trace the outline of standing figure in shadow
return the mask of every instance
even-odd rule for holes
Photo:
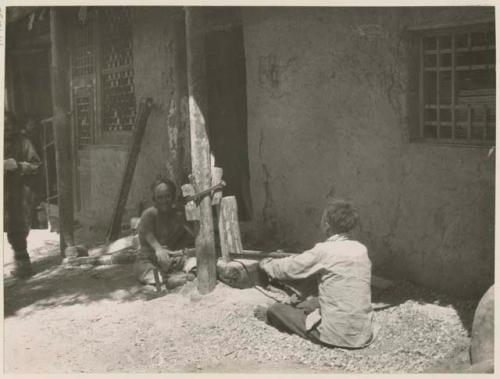
[[[27,239],[31,226],[34,193],[32,187],[38,171],[41,166],[41,162],[32,144],[18,124],[15,115],[8,110],[4,115],[4,230],[7,234],[7,238],[14,252],[15,267],[12,272],[13,276],[20,278],[26,278],[33,275],[30,259],[27,249]]]

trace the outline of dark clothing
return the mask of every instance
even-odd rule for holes
[[[11,233],[7,233],[8,242],[12,247],[14,251],[26,250],[27,246],[27,241],[26,243],[27,234],[23,232],[9,232]]]
[[[14,251],[15,258],[16,260],[29,259],[29,256],[27,252],[27,239],[28,233],[24,232],[8,232],[7,235],[8,241]]]
[[[30,229],[32,215],[33,199],[34,194],[31,188],[31,183],[41,164],[40,160],[31,143],[23,134],[17,134],[9,138],[5,138],[4,155],[4,159],[14,158],[17,163],[18,168],[14,171],[4,172],[4,230],[8,233],[23,233],[28,234]]]
[[[308,314],[312,312],[312,309],[300,308],[300,304],[296,306],[280,303],[275,303],[267,309],[267,322],[274,327],[283,332],[291,334],[295,334],[314,343],[322,345],[325,344],[320,339],[320,332],[315,328],[306,331],[306,319]]]
[[[27,238],[31,225],[34,196],[32,189],[33,181],[38,170],[41,164],[40,160],[30,141],[22,133],[17,133],[13,135],[5,138],[4,153],[4,159],[15,159],[18,168],[13,171],[4,171],[4,229],[7,233],[8,240],[14,251],[14,257],[16,264],[16,275],[23,276],[28,276],[32,274],[29,255],[27,249]]]

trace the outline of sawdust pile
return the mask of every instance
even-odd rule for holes
[[[315,345],[296,336],[284,334],[252,317],[255,305],[273,303],[270,299],[254,288],[242,290],[232,288],[220,283],[212,293],[200,297],[192,281],[173,293],[157,295],[153,288],[141,287],[134,280],[130,264],[94,268],[76,267],[71,269],[58,266],[48,267],[27,282],[7,286],[5,290],[5,372],[57,373],[92,372],[279,372],[417,373],[448,364],[447,370],[453,372],[467,361],[468,335],[476,303],[472,301],[458,301],[400,281],[392,289],[372,293],[377,321],[382,327],[377,341],[364,350],[331,349]]]

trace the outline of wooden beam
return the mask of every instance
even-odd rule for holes
[[[153,106],[153,101],[150,97],[141,101],[140,107],[137,118],[131,147],[128,156],[120,188],[113,213],[108,230],[107,239],[108,243],[112,242],[118,238],[121,228],[121,223],[131,186],[135,170],[139,155],[142,142],[145,132],[147,122]]]
[[[211,161],[207,119],[208,115],[207,108],[204,30],[203,7],[185,7],[185,13],[187,70],[189,101],[189,110],[192,170],[195,180],[195,187],[198,192],[211,187]],[[205,196],[200,203],[200,217],[199,226],[195,240],[197,263],[198,291],[202,294],[210,293],[216,285],[216,264],[217,260],[214,242],[213,220],[210,196]]]
[[[424,63],[425,65],[424,58],[424,48],[423,37],[419,37],[419,42],[420,61],[419,70],[419,125],[420,133],[419,138],[424,139],[424,129],[425,107],[425,100],[424,93],[425,77],[424,79],[425,74]]]
[[[451,82],[452,87],[451,92],[452,90],[452,104],[451,108],[452,124],[452,140],[454,140],[456,132],[455,133],[456,125],[456,101],[457,103],[456,94],[456,82],[458,79],[456,76],[456,39],[455,35],[452,35],[452,53],[451,55],[452,59]]]
[[[436,37],[436,107],[437,115],[436,113],[437,121],[436,131],[437,135],[437,139],[440,139],[441,129],[441,119],[440,96],[441,91],[440,86],[441,85],[440,80],[440,41],[439,37]]]
[[[69,82],[69,64],[68,47],[66,38],[67,34],[65,23],[66,15],[66,8],[56,7],[51,7],[50,12],[51,65],[51,86],[53,109],[53,125],[55,145],[58,198],[60,233],[60,243],[61,255],[64,256],[65,247],[74,246],[73,213],[73,165],[72,142],[70,125]]]

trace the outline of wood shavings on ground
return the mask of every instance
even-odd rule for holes
[[[380,335],[374,344],[363,350],[332,349],[315,345],[296,336],[284,334],[252,317],[255,305],[269,304],[273,301],[256,289],[238,290],[219,283],[212,293],[201,297],[192,282],[172,293],[158,295],[152,287],[142,287],[135,282],[130,265],[104,266],[100,269],[41,265],[36,276],[25,282],[18,282],[5,288],[5,369],[7,373],[146,372],[154,373],[194,372],[297,373],[412,373],[444,370],[455,373],[467,363],[470,328],[476,301],[460,301],[402,282],[396,282],[393,288],[373,294],[377,322],[381,325]],[[55,259],[53,245],[43,253]]]

